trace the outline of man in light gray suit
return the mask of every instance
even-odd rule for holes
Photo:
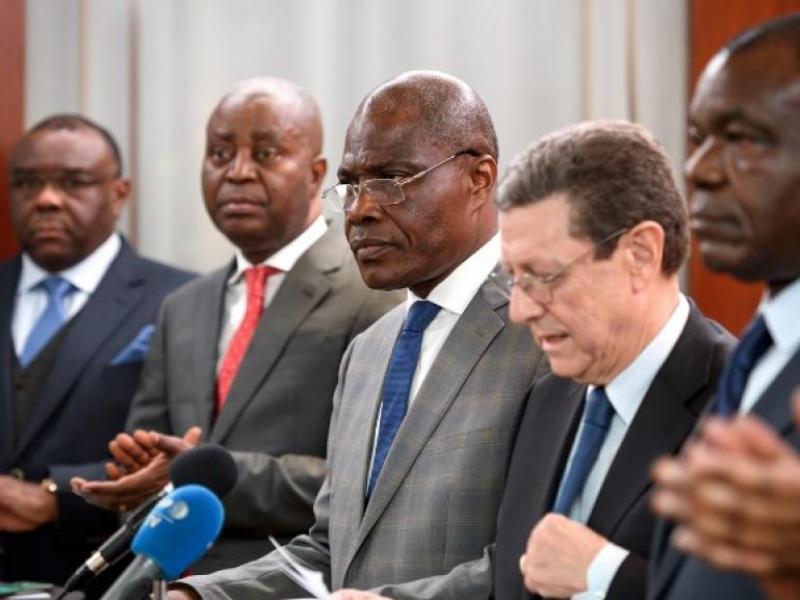
[[[286,549],[321,574],[330,588],[371,588],[392,598],[475,598],[488,595],[492,583],[481,559],[494,539],[496,516],[512,441],[526,395],[546,367],[527,330],[509,324],[506,299],[486,280],[500,256],[494,202],[497,146],[493,123],[483,102],[466,83],[441,73],[411,72],[379,86],[362,101],[348,129],[338,183],[324,195],[345,212],[347,236],[366,284],[376,289],[408,288],[408,300],[355,339],[342,360],[329,437],[329,473],[315,503],[316,522],[307,535],[296,537]],[[275,552],[239,568],[185,580],[170,592],[172,598],[289,598],[304,594],[280,571],[281,559]],[[340,598],[369,593],[339,591]]]
[[[133,402],[126,429],[137,433],[120,435],[111,446],[128,476],[112,465],[110,482],[75,482],[76,489],[92,500],[128,510],[166,483],[168,459],[199,439],[223,445],[234,453],[240,480],[225,500],[226,528],[221,539],[194,571],[203,572],[237,565],[262,555],[269,546],[267,533],[288,539],[307,529],[313,521],[312,504],[325,475],[326,439],[339,363],[350,340],[400,300],[398,296],[365,288],[339,228],[327,225],[321,214],[320,188],[327,168],[321,153],[322,129],[318,106],[307,93],[291,82],[273,79],[243,81],[219,103],[209,119],[202,182],[206,208],[215,225],[237,248],[235,259],[226,266],[182,288],[165,301],[137,395]]]

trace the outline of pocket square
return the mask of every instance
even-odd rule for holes
[[[110,365],[115,366],[135,362],[139,362],[143,361],[149,348],[151,338],[155,330],[154,325],[148,324],[143,327],[132,341],[121,350],[112,360]]]

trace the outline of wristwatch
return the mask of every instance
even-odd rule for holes
[[[58,490],[58,486],[54,480],[50,478],[44,478],[40,483],[40,487],[44,490],[52,494],[56,494]]]

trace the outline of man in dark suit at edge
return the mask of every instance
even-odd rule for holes
[[[800,382],[800,242],[800,60],[800,15],[792,14],[755,27],[734,38],[710,60],[699,81],[689,110],[689,136],[694,148],[684,168],[693,189],[691,200],[692,229],[698,238],[701,257],[708,267],[747,281],[764,281],[768,288],[721,379],[713,413],[718,420],[737,416],[738,423],[711,422],[702,430],[699,442],[691,444],[677,460],[663,460],[655,471],[658,485],[653,504],[659,513],[685,526],[677,530],[668,522],[661,522],[654,547],[654,562],[649,583],[649,597],[658,600],[800,598],[800,576],[797,557],[798,535],[797,485],[780,477],[774,461],[780,457],[795,463],[800,437],[792,416],[790,397]],[[737,559],[734,549],[763,553],[768,562]],[[760,441],[745,452],[740,434]]]
[[[72,476],[101,477],[108,454],[107,441],[125,422],[163,296],[186,282],[192,275],[140,257],[114,229],[130,192],[130,182],[123,176],[119,148],[110,133],[81,115],[59,114],[37,123],[15,146],[10,156],[11,212],[13,226],[23,252],[0,266],[0,459],[0,580],[26,579],[62,583],[103,537],[117,528],[117,515],[88,505],[69,490]]]

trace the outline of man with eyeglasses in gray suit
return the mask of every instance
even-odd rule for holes
[[[316,522],[307,535],[295,538],[285,549],[323,576],[330,589],[353,588],[370,589],[394,598],[477,598],[489,595],[491,580],[484,555],[494,538],[496,516],[512,440],[525,398],[546,367],[527,330],[508,323],[507,299],[486,280],[500,258],[494,198],[498,149],[493,124],[482,99],[461,80],[439,73],[413,71],[377,87],[362,101],[348,129],[338,183],[324,195],[345,213],[346,234],[366,284],[376,289],[408,288],[407,302],[386,315],[352,343],[342,362],[329,437],[328,476],[315,503]],[[241,567],[183,581],[170,592],[172,598],[293,598],[303,594],[282,571],[277,552]],[[334,597],[371,596],[369,592],[339,591]]]

